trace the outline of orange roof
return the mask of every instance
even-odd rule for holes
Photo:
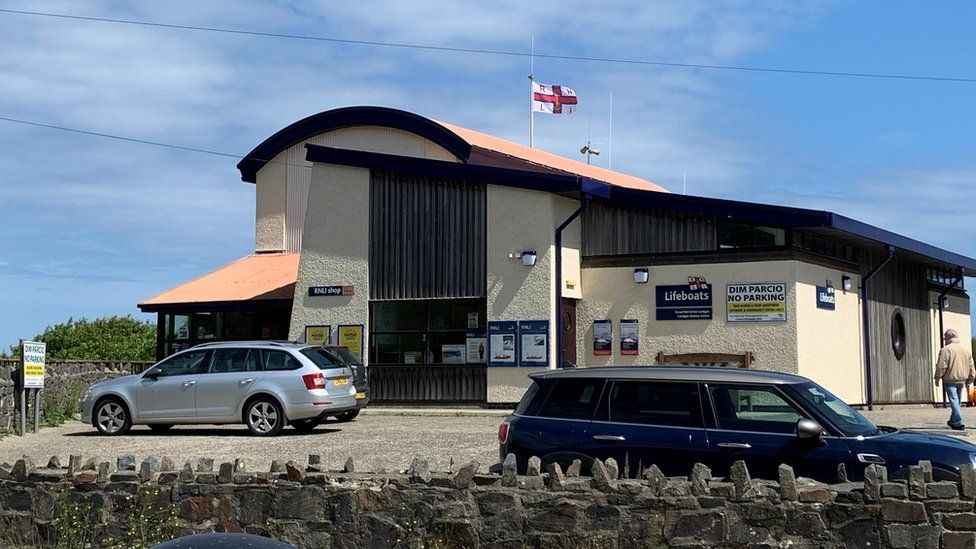
[[[646,180],[584,163],[479,132],[462,127],[442,122],[435,121],[439,124],[450,130],[469,143],[471,146],[499,153],[535,164],[571,174],[582,176],[623,187],[661,192],[669,192],[665,188]]]
[[[143,309],[151,309],[161,305],[273,299],[293,299],[300,253],[267,253],[247,256],[151,298],[138,305]]]

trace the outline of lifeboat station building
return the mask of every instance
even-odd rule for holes
[[[830,212],[672,194],[654,183],[399,110],[375,107],[353,107],[321,112],[287,126],[259,145],[237,165],[244,183],[256,185],[255,252],[141,303],[142,311],[158,313],[158,353],[160,357],[204,341],[258,339],[298,340],[346,345],[366,363],[373,398],[385,402],[511,403],[521,398],[531,372],[571,365],[582,367],[670,364],[707,364],[790,372],[809,377],[852,404],[941,402],[942,394],[931,379],[944,328],[970,335],[969,299],[962,278],[976,275],[976,260]]]

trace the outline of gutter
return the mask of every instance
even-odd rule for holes
[[[886,255],[884,259],[872,269],[862,278],[860,288],[862,309],[863,325],[864,349],[865,355],[866,395],[868,410],[873,410],[874,408],[871,355],[871,348],[870,325],[869,308],[867,292],[867,285],[869,281],[889,263],[893,259],[895,248],[891,245],[886,245]]]

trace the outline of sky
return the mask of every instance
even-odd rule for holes
[[[536,58],[536,80],[575,88],[581,105],[573,116],[536,115],[536,147],[575,159],[588,139],[602,150],[594,163],[645,178],[679,193],[686,177],[688,194],[829,210],[970,256],[976,256],[976,228],[971,211],[976,195],[976,83],[854,78],[698,69]],[[0,13],[0,116],[243,156],[276,130],[316,112],[349,105],[380,105],[400,108],[523,143],[528,143],[527,58],[400,49],[47,18]],[[516,1],[447,3],[441,0],[334,2],[253,1],[84,2],[8,0],[0,8],[298,35],[527,52],[533,36],[536,53],[823,71],[905,74],[973,78],[975,3],[853,2],[634,1],[603,4],[566,0],[557,5]],[[254,251],[254,186],[240,181],[236,158],[167,149],[0,121],[0,347],[37,334],[47,325],[73,318],[138,313],[136,303]],[[613,94],[612,140],[609,94]]]

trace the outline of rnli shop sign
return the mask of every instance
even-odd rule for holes
[[[712,287],[701,277],[689,277],[689,284],[675,285],[660,285],[655,287],[656,293],[656,320],[712,320]]]
[[[786,284],[781,282],[765,282],[761,283],[735,283],[727,285],[727,322],[783,322],[787,321],[786,304]]]

